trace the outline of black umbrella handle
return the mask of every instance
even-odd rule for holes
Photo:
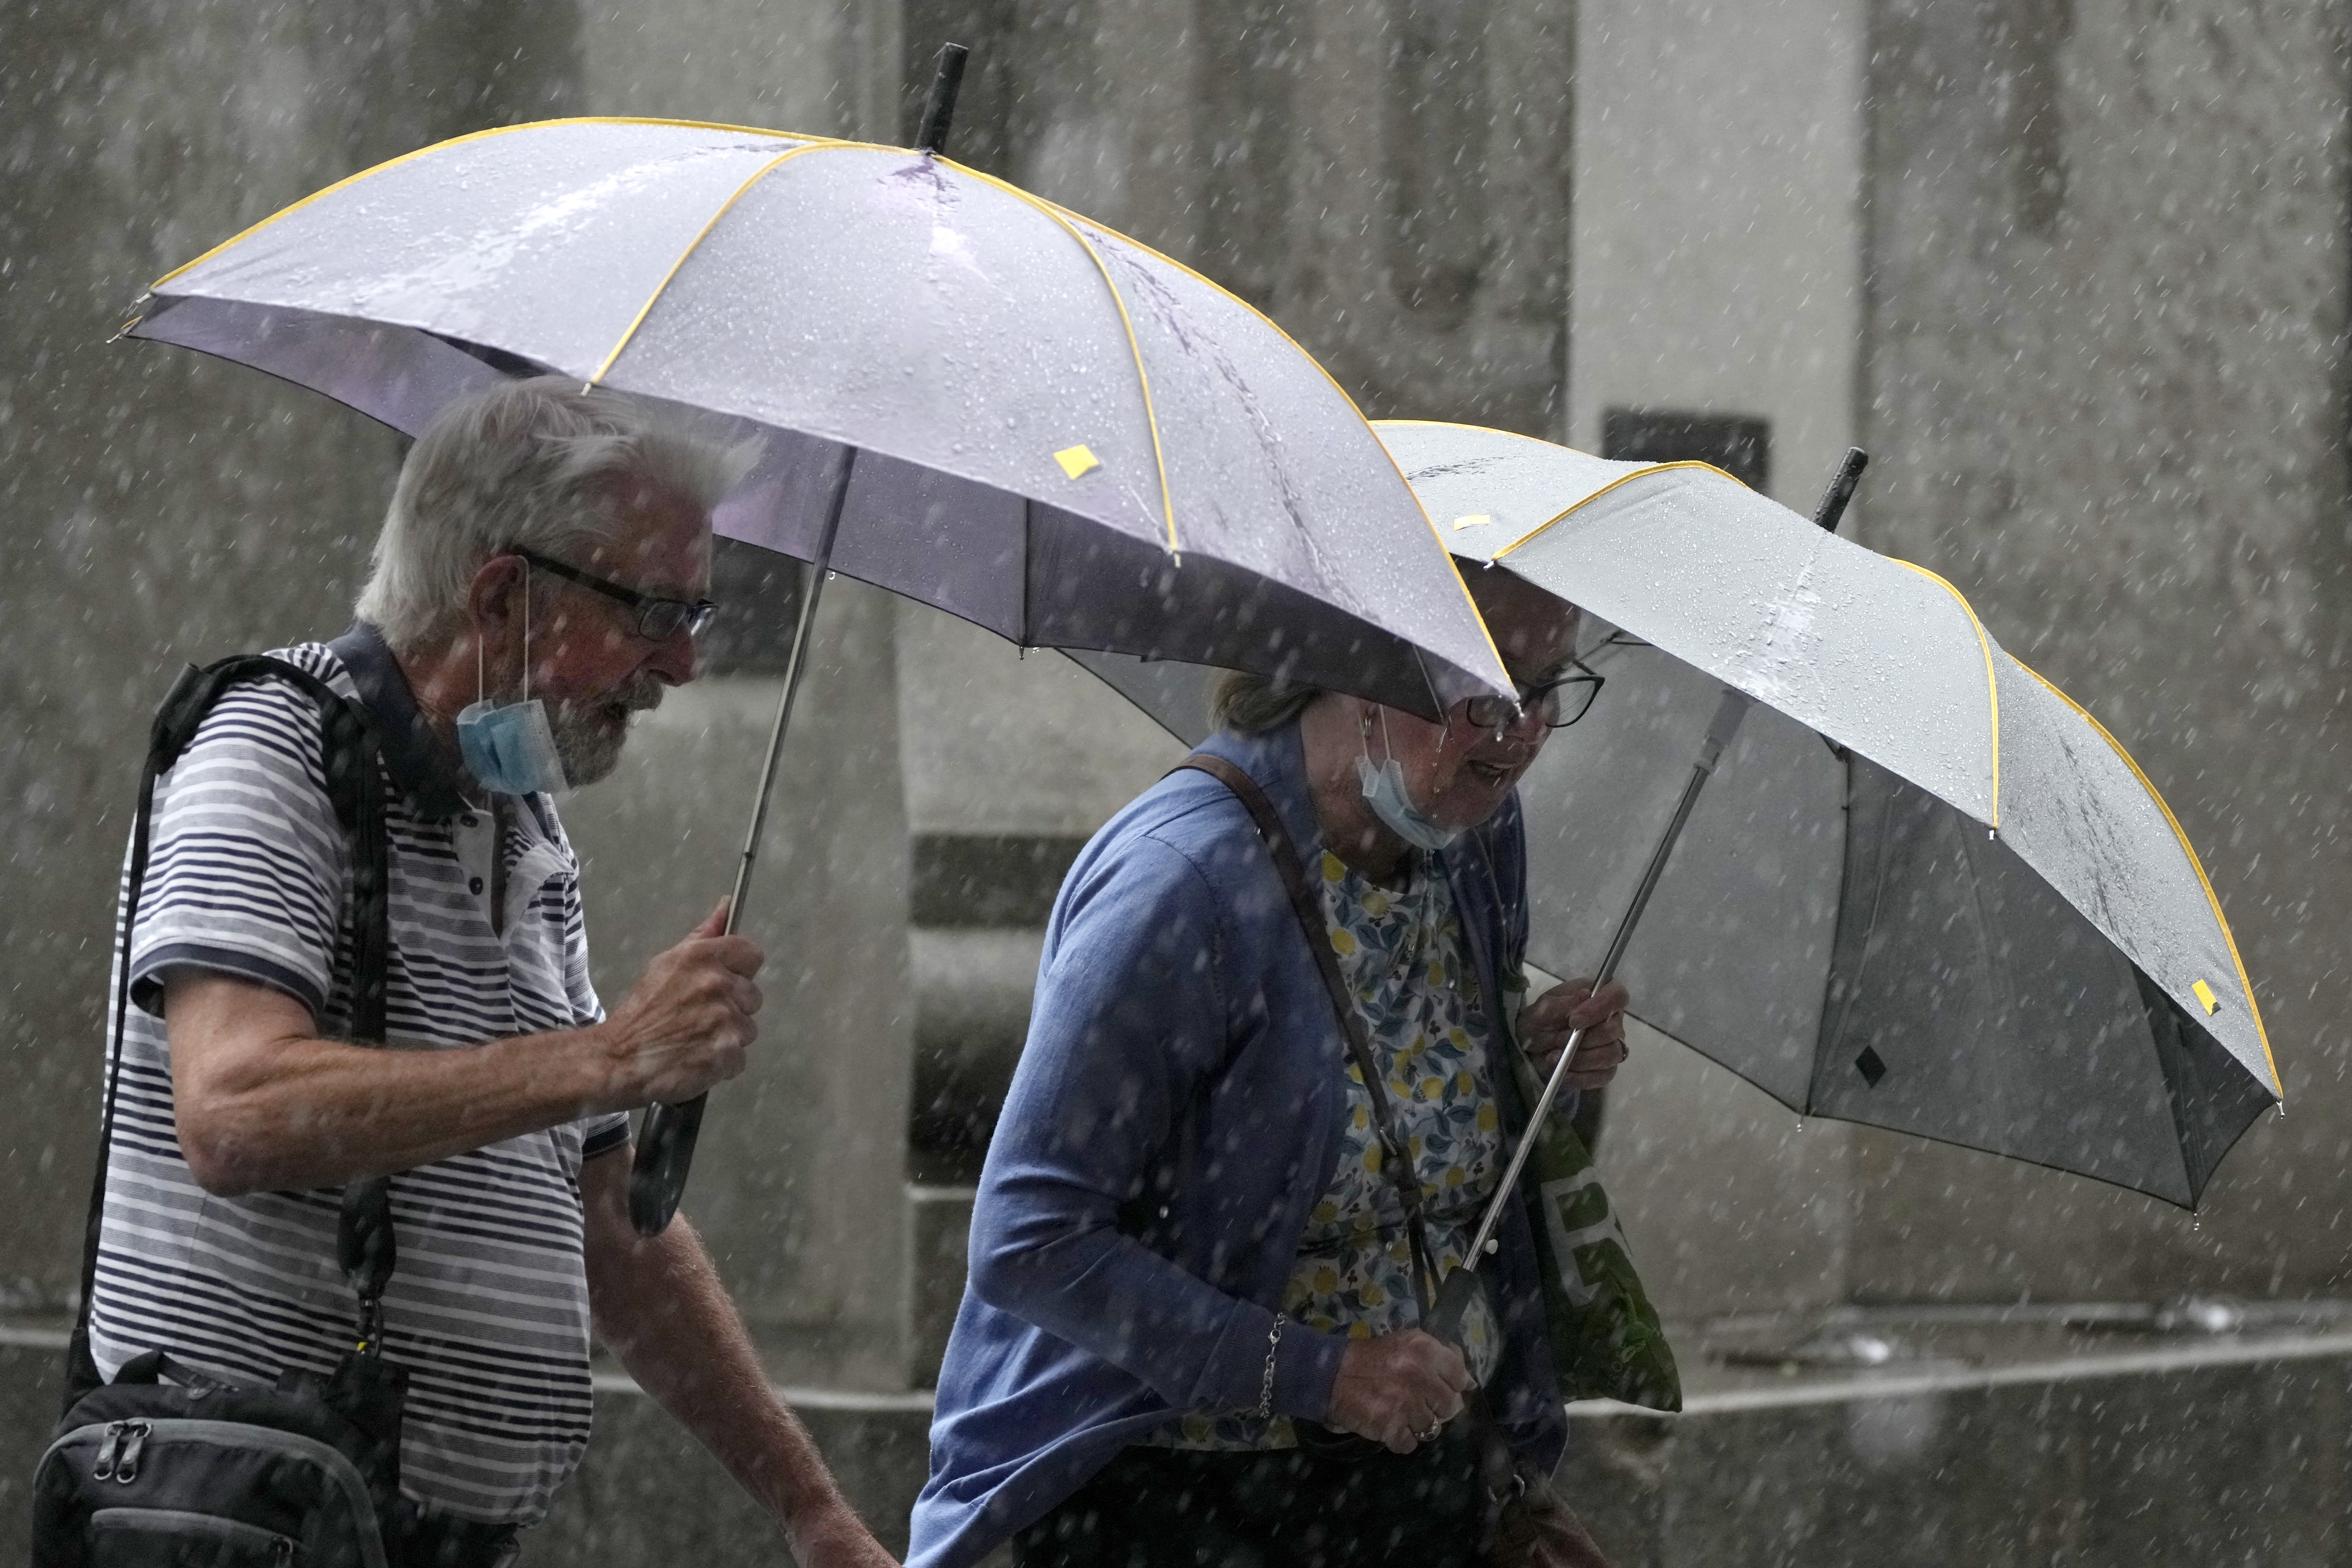
[[[752,871],[756,864],[781,755],[813,637],[815,618],[856,465],[857,447],[844,446],[816,553],[810,563],[779,704],[723,931],[730,936],[740,930]],[[688,1173],[708,1095],[684,1102],[650,1104],[638,1135],[628,1198],[632,1224],[640,1235],[651,1237],[666,1229],[675,1214]]]

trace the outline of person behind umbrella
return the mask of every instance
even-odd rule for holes
[[[383,1354],[409,1373],[395,1560],[457,1568],[504,1562],[580,1460],[590,1432],[590,1326],[777,1518],[802,1563],[867,1568],[891,1561],[841,1497],[805,1430],[776,1398],[696,1233],[683,1223],[640,1240],[626,1215],[629,1108],[692,1096],[740,1071],[756,1034],[758,947],[719,933],[723,910],[656,959],[608,1017],[591,987],[575,860],[548,792],[596,782],[615,767],[632,717],[698,673],[694,634],[709,616],[709,509],[740,478],[744,458],[664,426],[627,398],[553,377],[506,384],[446,408],[407,455],[351,631],[278,653],[372,710],[383,739],[390,888],[389,1049],[339,1040],[352,1005],[345,842],[322,784],[320,709],[301,689],[274,679],[231,688],[157,788],[152,858],[129,956],[132,993],[90,1325],[94,1356],[106,1377],[148,1350],[218,1378],[267,1384],[289,1368],[326,1374],[348,1345],[352,1296],[337,1261],[338,1185],[390,1172],[399,1255],[384,1301]]]
[[[1372,1110],[1306,936],[1244,803],[1216,778],[1180,769],[1138,797],[1093,838],[1065,880],[1048,926],[1029,1035],[989,1152],[973,1216],[968,1283],[939,1383],[930,1475],[913,1512],[910,1565],[962,1568],[1010,1537],[1024,1568],[1227,1563],[1444,1564],[1475,1560],[1486,1501],[1462,1415],[1465,1394],[1481,1383],[1527,1478],[1548,1477],[1564,1447],[1566,1421],[1549,1358],[1528,1218],[1515,1205],[1487,1268],[1500,1319],[1473,1317],[1465,1354],[1420,1331],[1402,1197],[1382,1169]],[[1416,1167],[1440,1272],[1457,1262],[1507,1158],[1498,1100],[1525,939],[1524,853],[1514,787],[1555,726],[1580,716],[1598,682],[1571,662],[1575,611],[1503,573],[1472,572],[1471,583],[1524,701],[1457,700],[1439,724],[1353,697],[1228,675],[1218,689],[1219,732],[1203,746],[1256,781],[1300,851]],[[1568,983],[1517,1013],[1517,1037],[1547,1068],[1573,1027],[1588,1028],[1570,1084],[1597,1089],[1623,1059],[1623,989]]]

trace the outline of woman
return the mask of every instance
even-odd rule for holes
[[[1524,702],[1457,701],[1441,725],[1351,697],[1230,677],[1219,691],[1220,732],[1203,747],[1255,781],[1297,848],[1385,1096],[1368,1089],[1307,934],[1244,799],[1210,773],[1175,771],[1105,826],[1073,867],[1050,921],[1029,1037],[988,1157],[973,1219],[969,1282],[940,1377],[929,1479],[915,1509],[910,1564],[960,1568],[1009,1538],[1027,1568],[1271,1561],[1337,1564],[1475,1562],[1489,1499],[1464,1398],[1478,1387],[1526,1477],[1548,1476],[1565,1444],[1525,1207],[1514,1205],[1486,1266],[1495,1308],[1465,1324],[1465,1353],[1418,1330],[1418,1294],[1458,1261],[1508,1154],[1504,1131],[1519,1100],[1505,1051],[1524,1047],[1547,1070],[1572,1028],[1587,1027],[1570,1086],[1600,1088],[1623,1058],[1623,989],[1568,983],[1521,1010],[1525,865],[1515,786],[1555,725],[1580,717],[1598,681],[1573,667],[1574,609],[1502,572],[1472,571],[1473,588]],[[1406,1193],[1418,1193],[1431,1261],[1419,1280]],[[1401,1187],[1383,1147],[1402,1147],[1418,1184]]]

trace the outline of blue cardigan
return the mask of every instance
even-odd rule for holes
[[[1044,1515],[1119,1453],[1183,1410],[1257,1408],[1270,1330],[1310,1208],[1328,1187],[1340,1147],[1346,1046],[1311,951],[1246,809],[1215,779],[1187,769],[1140,795],[1088,844],[1064,883],[1049,922],[1029,1034],[986,1161],[971,1226],[968,1283],[940,1378],[928,1481],[912,1512],[909,1568],[961,1568]],[[1528,1214],[1523,1203],[1510,1209],[1490,1275],[1511,1347],[1493,1394],[1515,1447],[1549,1467],[1564,1450],[1567,1425],[1545,1337]],[[1517,800],[1441,855],[1486,1001],[1503,996],[1503,973],[1517,973],[1526,939],[1524,845]],[[1221,733],[1204,743],[1256,778],[1311,867],[1322,846],[1296,725],[1259,737]],[[1324,1417],[1346,1339],[1289,1323],[1279,1341],[1274,1402],[1276,1411],[1312,1421]],[[1521,1122],[1514,1076],[1498,1061],[1492,1076],[1507,1127]],[[1489,1006],[1497,1049],[1512,1037]]]

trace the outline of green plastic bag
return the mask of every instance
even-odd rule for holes
[[[1682,1410],[1682,1391],[1676,1362],[1632,1260],[1623,1233],[1590,1154],[1566,1117],[1556,1114],[1547,1119],[1522,1179],[1537,1214],[1534,1235],[1544,1293],[1549,1342],[1564,1398],[1605,1398],[1669,1413]],[[1532,1104],[1541,1089],[1523,1052],[1511,1050],[1526,1104]]]

